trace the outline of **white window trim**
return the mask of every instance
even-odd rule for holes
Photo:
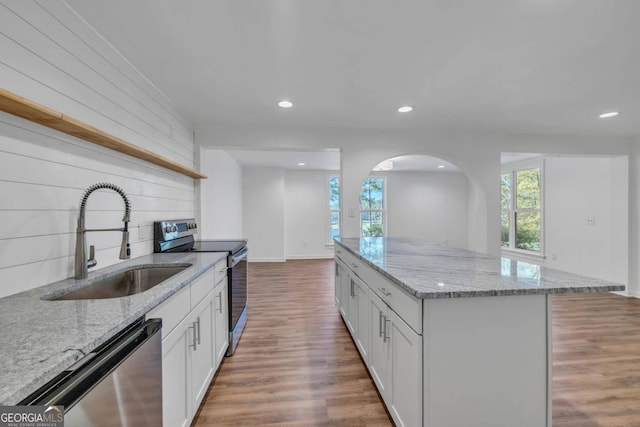
[[[510,245],[515,245],[515,225],[514,221],[515,217],[514,211],[515,199],[513,196],[515,193],[515,172],[522,170],[536,168],[540,168],[540,173],[541,179],[540,186],[541,190],[540,205],[540,251],[538,252],[520,249],[513,247],[501,247],[502,254],[511,258],[538,261],[542,261],[546,259],[545,252],[545,179],[545,165],[544,158],[530,159],[506,164],[501,167],[501,175],[507,173],[511,173],[511,206],[510,210],[511,214],[509,220],[510,225],[509,234],[509,241]]]
[[[333,239],[330,238],[331,234],[331,214],[332,210],[330,207],[330,192],[331,190],[329,182],[331,178],[336,177],[339,179],[340,195],[339,203],[339,207],[338,211],[340,216],[340,235],[342,232],[342,181],[340,172],[328,172],[325,176],[325,235],[328,240],[325,244],[325,247],[329,248],[333,248],[334,244]]]
[[[383,232],[383,237],[387,237],[387,226],[388,222],[387,211],[387,196],[388,176],[381,174],[373,174],[366,177],[365,180],[371,178],[381,178],[383,181],[383,190],[382,209],[363,209],[359,208],[359,215],[358,219],[359,229],[359,236],[362,237],[362,212],[382,212]],[[360,193],[362,186],[361,182],[360,189],[358,196],[358,206],[360,207]]]

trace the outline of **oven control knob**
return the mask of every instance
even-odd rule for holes
[[[165,232],[169,233],[170,231],[171,233],[171,228],[170,226],[166,226],[165,228]]]
[[[177,231],[177,226],[173,225],[175,226],[172,226],[172,230],[173,232]]]

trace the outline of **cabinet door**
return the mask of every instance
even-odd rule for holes
[[[353,277],[352,280],[356,303],[354,309],[350,314],[356,332],[354,339],[366,366],[368,360],[370,333],[370,291],[368,287],[361,279]]]
[[[213,377],[215,364],[214,333],[214,292],[212,291],[192,310],[192,314],[189,318],[191,322],[188,326],[189,331],[195,339],[195,346],[193,346],[193,339],[189,342],[191,358],[192,396],[193,396],[192,408],[194,415],[197,410],[204,396]]]
[[[225,355],[229,342],[228,311],[228,282],[226,277],[215,287],[214,292],[215,320],[215,351],[216,353],[215,362],[216,371]]]
[[[336,298],[339,310],[346,323],[348,318],[349,302],[349,279],[348,270],[345,265],[340,262],[337,262],[336,265],[337,270],[335,286],[336,286]]]
[[[345,319],[347,326],[354,340],[356,340],[357,334],[358,310],[358,297],[356,287],[357,287],[356,282],[358,279],[353,276],[352,274],[348,274],[347,285],[346,287],[348,292],[346,301],[348,305],[348,309],[346,311],[347,315]]]
[[[403,426],[408,427],[422,425],[422,408],[423,404],[422,393],[422,337],[412,329],[393,311],[389,309],[387,317],[387,334],[390,354],[388,368],[390,383],[387,406],[397,426]]]
[[[370,293],[369,306],[369,322],[370,326],[369,333],[369,351],[368,364],[369,370],[374,381],[383,400],[387,401],[387,397],[389,385],[389,350],[388,339],[385,331],[388,309],[385,303],[374,293]]]
[[[191,376],[190,355],[188,346],[191,342],[192,336],[187,326],[190,319],[186,318],[162,341],[162,349],[163,353],[162,362],[163,427],[183,427],[190,425],[191,415]]]

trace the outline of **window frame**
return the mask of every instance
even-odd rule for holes
[[[325,235],[328,240],[324,245],[328,247],[333,247],[334,243],[332,235],[331,218],[333,212],[338,212],[338,232],[339,230],[338,238],[341,234],[342,228],[342,180],[341,173],[331,172],[326,174],[325,179],[325,203],[326,207],[325,212]],[[331,186],[330,182],[332,178],[337,178],[339,191],[338,209],[332,209],[330,201],[331,193]]]
[[[502,165],[500,175],[509,174],[510,178],[509,223],[509,247],[503,247],[501,242],[501,249],[503,254],[532,259],[538,261],[545,260],[545,216],[544,212],[545,202],[545,171],[543,158],[510,163]],[[517,172],[537,168],[540,170],[540,209],[528,208],[516,209],[517,194],[516,190],[517,182]],[[515,247],[516,233],[516,224],[515,222],[517,213],[533,213],[538,211],[540,215],[540,251],[534,251]],[[502,218],[502,203],[500,198],[500,218]]]
[[[382,237],[387,237],[387,225],[388,221],[387,214],[387,185],[388,183],[387,176],[382,174],[370,174],[363,180],[359,186],[360,190],[358,194],[358,200],[359,214],[358,218],[359,226],[359,234],[360,238],[366,237],[362,235],[362,212],[369,212],[370,214],[373,212],[380,212],[382,217]],[[364,181],[372,178],[376,178],[382,179],[383,184],[382,193],[382,209],[362,209],[360,201],[362,192],[362,186],[364,183]]]

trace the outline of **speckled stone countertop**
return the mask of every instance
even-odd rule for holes
[[[471,251],[432,243],[420,239],[410,238],[375,238],[349,238],[335,239],[336,243],[365,262],[384,276],[418,298],[425,299],[539,294],[557,294],[620,291],[625,289],[624,285],[544,267],[532,263],[497,257]]]
[[[0,405],[15,405],[78,360],[192,281],[218,262],[226,257],[227,253],[170,253],[148,255],[90,272],[88,278],[83,280],[68,279],[0,299]],[[132,266],[184,264],[193,265],[158,285],[140,294],[118,298],[93,300],[48,301],[41,298],[51,298],[88,285],[106,275]]]

